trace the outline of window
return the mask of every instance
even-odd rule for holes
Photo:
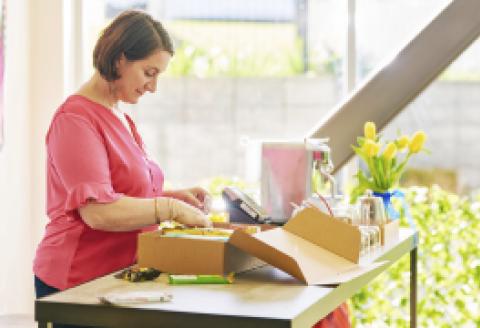
[[[423,154],[412,159],[409,165],[410,169],[404,177],[405,184],[430,184],[434,182],[451,191],[464,192],[480,187],[480,174],[476,173],[480,163],[473,154],[480,150],[476,145],[478,125],[480,121],[480,114],[477,109],[480,105],[480,60],[480,43],[477,39],[475,43],[447,68],[445,72],[421,94],[397,117],[389,125],[384,132],[388,140],[396,137],[399,129],[404,133],[410,133],[419,129],[425,130],[428,135],[427,147],[432,150],[431,154]],[[451,1],[418,1],[414,0],[402,1],[358,0],[357,5],[357,15],[358,59],[357,66],[359,79],[363,79],[373,70],[390,57],[421,28]]]
[[[346,9],[344,2],[329,0],[298,1],[294,0],[219,0],[109,1],[101,2],[89,0],[84,2],[84,18],[85,80],[91,73],[91,52],[99,32],[116,13],[128,8],[140,8],[146,10],[165,24],[176,44],[176,54],[166,74],[160,78],[157,94],[145,96],[137,106],[126,106],[134,117],[151,153],[165,171],[167,180],[179,184],[193,184],[204,178],[220,175],[246,177],[246,157],[257,139],[302,138],[312,127],[339,99],[342,93],[342,71],[345,33]]]
[[[390,0],[357,0],[351,8],[346,0],[229,0],[173,0],[151,1],[145,0],[103,1],[85,0],[84,5],[83,38],[83,81],[91,74],[91,53],[99,31],[120,11],[130,8],[144,9],[164,23],[174,39],[176,46],[176,55],[165,75],[160,78],[157,94],[144,97],[138,105],[126,106],[136,121],[150,151],[165,171],[167,180],[182,184],[193,184],[206,177],[222,175],[244,178],[248,176],[246,163],[251,146],[256,140],[287,138],[302,138],[345,94],[346,80],[348,9],[355,14],[355,25],[349,30],[356,39],[356,47],[349,48],[349,54],[354,58],[357,81],[361,81],[377,67],[390,58],[432,18],[448,4],[449,0],[406,1]],[[411,164],[423,170],[440,169],[457,188],[473,188],[480,185],[480,178],[474,178],[475,160],[459,156],[460,146],[476,140],[472,124],[477,120],[474,108],[478,107],[478,81],[480,77],[480,46],[477,40],[466,53],[453,63],[443,75],[386,128],[385,133],[394,136],[399,128],[406,133],[423,127],[429,135],[428,147],[445,151],[415,158]],[[459,117],[452,113],[457,110],[463,111]]]

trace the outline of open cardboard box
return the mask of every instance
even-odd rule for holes
[[[257,233],[253,235],[249,235],[241,231],[235,231],[229,242],[247,253],[251,254],[288,273],[308,285],[336,285],[355,278],[384,264],[386,262],[371,263],[363,265],[359,264],[360,255],[360,232],[358,228],[328,215],[312,207],[307,207],[289,220],[283,227]]]
[[[240,250],[227,241],[215,240],[208,240],[181,238],[172,238],[163,236],[162,230],[140,233],[138,240],[138,265],[142,267],[151,267],[159,270],[163,272],[178,274],[216,274],[220,275],[232,272],[241,272],[266,264],[263,261]],[[242,224],[214,223],[214,226],[219,228],[234,229]],[[259,225],[262,230],[270,229],[273,226],[263,225]],[[251,226],[254,224],[247,224]]]
[[[153,267],[165,272],[187,274],[222,274],[233,271],[237,272],[256,267],[266,262],[288,273],[308,285],[336,285],[366,273],[384,264],[386,262],[359,264],[360,244],[360,232],[358,228],[334,218],[314,208],[305,208],[292,218],[282,227],[267,229],[252,235],[237,229],[226,242],[191,239],[162,237],[159,231],[143,233],[139,236],[138,255],[138,264],[143,267]]]

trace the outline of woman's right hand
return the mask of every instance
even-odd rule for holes
[[[198,226],[207,227],[211,226],[211,222],[202,211],[190,205],[183,201],[177,199],[166,197],[161,197],[157,199],[157,210],[159,214],[161,220],[174,220],[180,223],[184,224],[188,226]]]

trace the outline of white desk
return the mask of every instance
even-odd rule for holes
[[[114,278],[112,274],[35,301],[35,318],[39,323],[39,328],[46,328],[48,322],[109,327],[229,327],[310,327],[354,294],[388,267],[385,265],[348,282],[332,288],[303,285],[292,277],[273,267],[267,266],[237,275],[235,283],[230,285],[195,285],[173,286],[167,284],[164,276],[153,282],[131,283]],[[389,260],[389,266],[406,254],[410,252],[411,270],[410,282],[411,327],[416,327],[417,241],[419,234],[408,229],[401,229],[399,242],[381,248],[361,261]],[[167,290],[174,295],[170,303],[155,303],[124,307],[117,307],[100,304],[95,296],[118,290]]]

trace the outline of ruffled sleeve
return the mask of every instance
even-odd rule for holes
[[[98,203],[110,203],[115,201],[122,197],[122,193],[116,193],[111,186],[111,185],[92,182],[88,183],[82,183],[76,186],[68,191],[68,195],[65,204],[65,212],[80,208],[85,205],[90,201],[94,201]]]
[[[104,139],[94,125],[85,118],[79,115],[63,113],[56,116],[47,135],[47,153],[62,186],[66,193],[65,206],[65,211],[71,211],[84,205],[89,201],[104,203],[112,202],[120,198],[123,194],[115,192],[112,186],[109,161]]]

